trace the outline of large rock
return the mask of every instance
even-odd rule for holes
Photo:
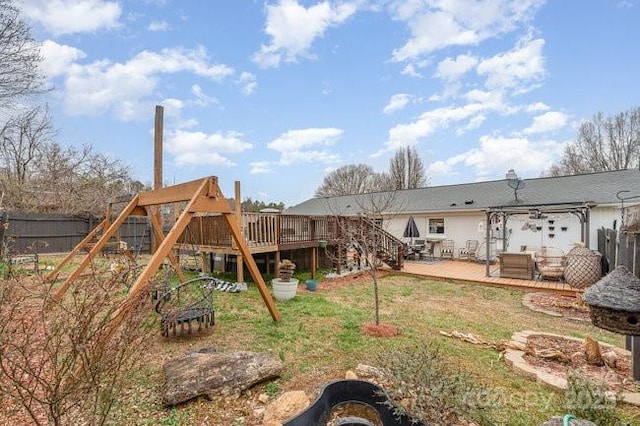
[[[200,396],[206,396],[210,398],[217,395],[227,395],[236,393],[249,388],[258,383],[279,377],[284,368],[283,364],[276,356],[266,353],[257,353],[245,351],[217,353],[198,352],[190,353],[167,362],[163,367],[166,381],[166,387],[163,402],[166,406],[173,406]]]
[[[272,426],[281,425],[284,421],[305,410],[310,404],[310,400],[304,391],[290,391],[284,393],[277,399],[268,405],[265,412],[263,422],[264,426]]]

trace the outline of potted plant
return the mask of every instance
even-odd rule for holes
[[[283,301],[289,300],[296,296],[298,283],[298,279],[292,277],[296,267],[295,263],[288,259],[284,259],[278,264],[279,276],[280,277],[272,279],[272,284],[274,296],[276,300]]]

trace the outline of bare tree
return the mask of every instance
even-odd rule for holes
[[[32,37],[29,26],[20,18],[20,11],[13,0],[0,0],[0,98],[5,106],[21,97],[45,92],[44,77],[38,68],[41,61],[39,46]]]
[[[548,174],[554,176],[634,168],[640,166],[640,108],[636,107],[608,118],[600,112],[580,125],[576,141],[566,146],[562,159],[548,170]]]
[[[47,107],[34,107],[9,119],[0,130],[0,162],[7,179],[11,180],[18,185],[24,185],[28,180],[31,164],[41,155],[43,147],[53,139],[55,132]]]
[[[140,183],[133,180],[130,175],[129,170],[121,161],[97,152],[90,146],[86,145],[79,149],[72,147],[63,148],[57,142],[46,146],[43,152],[42,160],[38,162],[37,173],[34,179],[33,186],[40,189],[35,196],[40,206],[45,209],[63,213],[83,214],[87,213],[99,216],[104,213],[110,200],[117,196],[130,193],[140,188]]]
[[[329,208],[334,212],[340,237],[335,254],[331,255],[333,262],[343,262],[350,255],[357,267],[364,266],[364,271],[372,279],[374,292],[375,322],[376,326],[380,325],[379,282],[379,269],[386,264],[397,262],[402,255],[401,247],[405,244],[386,231],[393,217],[394,213],[401,210],[397,203],[397,193],[392,191],[361,194],[354,197],[355,209],[358,214],[354,216],[344,216],[334,208]]]
[[[428,181],[422,161],[415,147],[408,146],[397,149],[394,156],[390,161],[390,168],[389,173],[390,183],[393,189],[411,189],[420,188],[426,186]]]
[[[374,185],[379,181],[380,177],[370,165],[361,164],[357,165],[349,165],[343,166],[331,172],[325,176],[324,180],[320,187],[316,190],[315,197],[321,197],[334,196],[365,193],[379,189]]]

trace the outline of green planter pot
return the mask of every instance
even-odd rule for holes
[[[319,247],[322,248],[326,248],[327,244],[327,241],[325,240],[319,240],[318,243]]]
[[[307,290],[311,291],[315,291],[317,288],[317,281],[313,279],[309,279],[305,282]]]

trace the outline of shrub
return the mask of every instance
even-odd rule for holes
[[[145,300],[140,299],[116,330],[112,329],[110,320],[121,306],[122,299],[117,297],[122,284],[113,278],[105,279],[95,273],[77,281],[60,302],[54,302],[52,287],[37,279],[16,279],[0,281],[0,394],[23,409],[36,425],[85,424],[103,425],[119,394],[128,375],[138,364],[149,340],[148,320],[152,319]]]
[[[622,426],[627,424],[618,417],[616,410],[616,406],[621,402],[622,398],[620,392],[613,394],[607,391],[603,383],[590,379],[579,369],[570,372],[567,376],[567,389],[565,392],[565,409],[570,413],[577,417],[589,420],[599,425],[618,425]]]
[[[463,419],[472,420],[480,424],[494,424],[489,419],[490,406],[486,403],[488,391],[474,382],[471,377],[464,373],[455,371],[442,360],[437,347],[430,345],[402,348],[380,355],[378,361],[384,372],[386,382],[384,386],[392,400],[399,404],[396,408],[398,414],[406,414],[416,421],[436,425],[445,425],[458,424]]]

